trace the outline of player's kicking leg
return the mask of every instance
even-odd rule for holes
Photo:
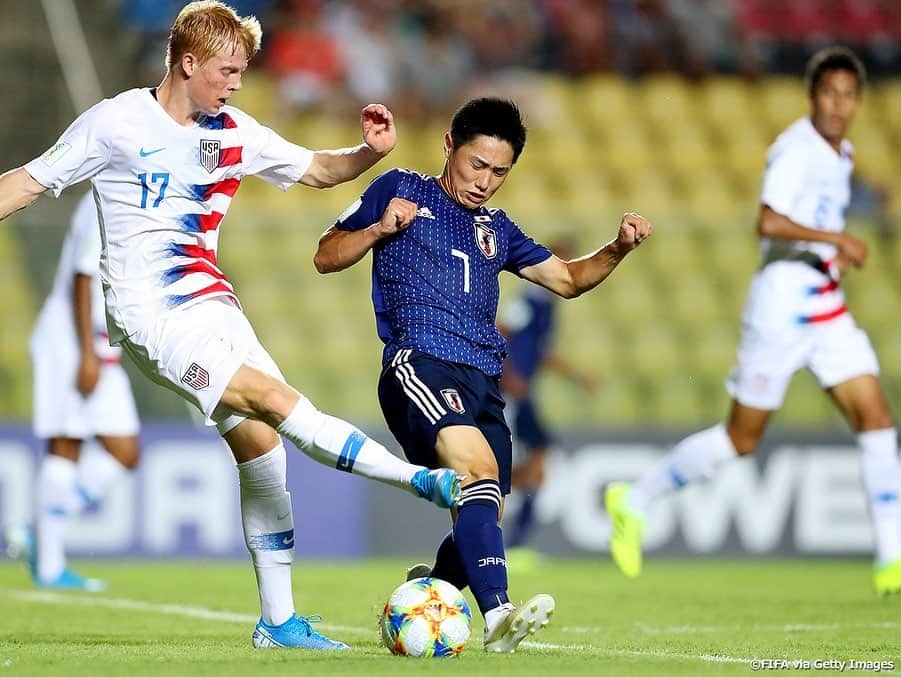
[[[857,432],[858,443],[861,449],[861,473],[870,511],[875,541],[874,587],[878,595],[901,594],[901,504],[901,481],[898,454],[898,434],[877,378],[871,374],[853,378],[828,389],[830,395],[842,411],[853,429]]]
[[[653,501],[688,484],[712,477],[718,467],[739,455],[753,452],[769,417],[771,411],[747,407],[734,400],[728,423],[720,424],[687,437],[676,445],[673,450],[641,477],[634,485],[611,483],[605,493],[605,506],[610,517],[612,530],[610,545],[611,555],[616,565],[626,577],[634,578],[640,575],[642,566],[642,542],[645,530],[647,510]]]
[[[319,411],[308,399],[277,379],[245,365],[241,367],[232,379],[221,400],[222,404],[232,410],[264,421],[290,440],[301,450],[316,461],[337,469],[356,474],[401,488],[440,507],[447,508],[456,505],[460,492],[460,476],[446,468],[430,469],[405,462],[347,422]]]

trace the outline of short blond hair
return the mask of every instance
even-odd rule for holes
[[[171,29],[168,42],[166,58],[166,66],[169,71],[179,62],[184,54],[190,52],[196,56],[202,65],[220,51],[229,47],[236,49],[238,45],[243,46],[248,60],[259,51],[262,37],[262,31],[259,21],[253,16],[239,17],[233,8],[217,0],[197,0],[186,5],[179,13]]]

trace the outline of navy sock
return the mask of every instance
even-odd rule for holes
[[[512,533],[508,542],[508,547],[516,547],[524,544],[534,522],[534,506],[535,496],[532,494],[524,494],[520,509],[513,522]]]
[[[501,494],[498,482],[494,480],[480,480],[469,485],[462,490],[458,513],[453,530],[453,539],[472,591],[480,609],[484,613],[509,601],[507,595],[507,575],[502,533],[497,523],[499,513]]]
[[[435,562],[430,575],[435,578],[445,580],[462,591],[469,583],[454,540],[453,531],[449,531],[439,546],[435,558]]]

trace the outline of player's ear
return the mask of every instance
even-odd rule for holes
[[[198,60],[192,52],[187,52],[182,55],[181,62],[182,69],[187,77],[191,77],[199,66]]]
[[[444,138],[443,147],[445,158],[448,159],[450,154],[453,149],[453,143],[452,138],[450,132],[446,132]]]

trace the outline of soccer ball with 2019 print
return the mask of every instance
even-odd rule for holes
[[[460,591],[450,583],[436,578],[418,578],[403,584],[392,593],[386,604],[379,623],[382,642],[393,654],[420,657],[437,657],[454,656],[462,651],[471,633],[472,615],[468,604]]]

